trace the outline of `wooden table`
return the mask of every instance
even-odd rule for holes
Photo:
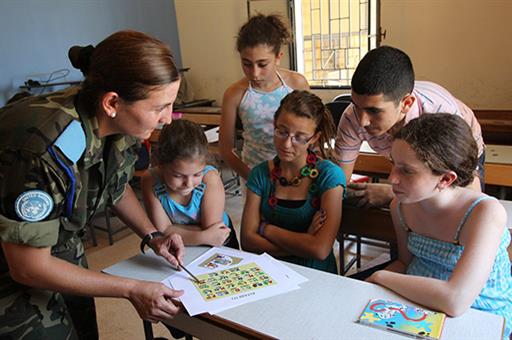
[[[488,143],[504,145],[512,145],[512,110],[486,110],[477,109],[473,110],[478,121],[481,127],[483,137],[485,142]]]
[[[409,304],[413,304],[384,287],[296,265],[284,263],[308,279],[298,290],[239,306],[214,315],[204,314],[191,318],[185,311],[166,323],[201,339],[245,339],[249,338],[268,339],[388,339],[404,340],[404,336],[355,323],[370,298],[387,298]],[[472,309],[457,318],[447,318],[441,339],[501,339],[504,327],[504,319],[500,316]],[[105,269],[107,273],[120,276],[152,281],[161,281],[171,275],[172,271],[164,259],[156,256],[151,250],[144,255],[141,254]],[[186,247],[185,264],[189,263],[206,251],[207,247]]]
[[[212,126],[220,126],[221,111],[220,107],[210,107],[199,107],[183,108],[176,112],[172,114],[175,115],[181,114],[180,119],[185,119],[196,123],[201,125]],[[160,133],[160,129],[155,129],[152,133],[149,139],[150,143],[157,143]]]
[[[221,107],[214,107],[208,106],[210,107],[197,107],[183,108],[178,111],[182,114],[182,119],[186,119],[202,125],[209,125],[218,126],[220,125],[221,111]]]
[[[485,184],[512,187],[512,146],[506,145],[486,145],[486,160],[484,165],[485,169]],[[360,152],[354,167],[354,172],[363,174],[376,175],[380,177],[384,177],[389,175],[391,168],[391,163],[388,159],[368,150]]]
[[[487,145],[486,148],[485,177],[485,183],[488,184],[512,187],[512,146],[508,145]]]

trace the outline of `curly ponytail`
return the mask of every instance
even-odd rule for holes
[[[281,16],[277,15],[268,15],[258,14],[251,17],[248,22],[241,27],[238,34],[236,46],[238,51],[239,52],[248,47],[254,47],[258,45],[266,45],[272,48],[273,52],[277,55],[280,51],[282,45],[288,43],[291,37],[290,31],[288,27],[284,22]]]

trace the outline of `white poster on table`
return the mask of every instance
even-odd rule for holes
[[[184,271],[177,272],[162,282],[168,286],[185,291],[184,295],[179,298],[191,316],[206,312],[212,314],[247,303],[290,291],[299,288],[298,283],[304,281],[298,276],[291,275],[291,269],[280,267],[279,263],[268,255],[256,255],[228,248],[213,247],[185,267],[200,280],[199,284]]]

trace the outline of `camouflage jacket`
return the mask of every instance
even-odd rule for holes
[[[107,204],[114,204],[122,197],[126,183],[132,178],[138,143],[135,138],[119,135],[110,136],[101,139],[97,137],[98,123],[95,115],[88,115],[80,104],[78,87],[42,96],[27,98],[0,109],[0,203],[0,241],[29,245],[35,247],[51,247],[54,255],[65,250],[67,241],[74,235],[83,231],[86,223],[96,211],[102,209]],[[36,221],[25,221],[15,207],[20,197],[30,190],[47,193],[53,201],[51,211],[44,219]],[[0,274],[7,271],[3,254],[0,254]]]

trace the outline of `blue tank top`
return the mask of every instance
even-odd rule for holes
[[[192,191],[190,201],[187,205],[183,205],[173,200],[167,192],[165,185],[153,169],[150,170],[155,180],[153,187],[153,192],[160,202],[172,224],[191,225],[201,225],[201,205],[205,190],[207,185],[203,182]],[[230,225],[228,215],[224,211],[223,218],[224,223],[227,227]],[[203,175],[212,170],[217,170],[212,166],[207,165],[203,170]]]
[[[242,99],[239,105],[238,112],[240,118],[243,126],[243,134],[244,144],[242,152],[242,160],[251,168],[259,164],[264,161],[271,159],[276,155],[273,143],[274,119],[274,115],[278,108],[282,99],[288,94],[293,91],[284,81],[279,73],[277,75],[283,85],[270,92],[264,92],[253,88],[249,81],[249,86]]]
[[[477,204],[486,199],[495,199],[489,196],[481,196],[471,204],[457,227],[453,242],[449,242],[433,239],[413,232],[406,224],[402,216],[399,201],[398,206],[398,215],[401,223],[409,233],[407,246],[410,252],[414,256],[407,269],[407,274],[412,275],[434,278],[447,281],[451,276],[456,265],[464,251],[464,246],[459,244],[460,232],[467,219]],[[480,310],[503,316],[506,321],[504,339],[508,339],[512,329],[512,286],[511,265],[507,250],[511,240],[510,231],[505,227],[492,269],[485,285],[473,303],[471,307]]]

